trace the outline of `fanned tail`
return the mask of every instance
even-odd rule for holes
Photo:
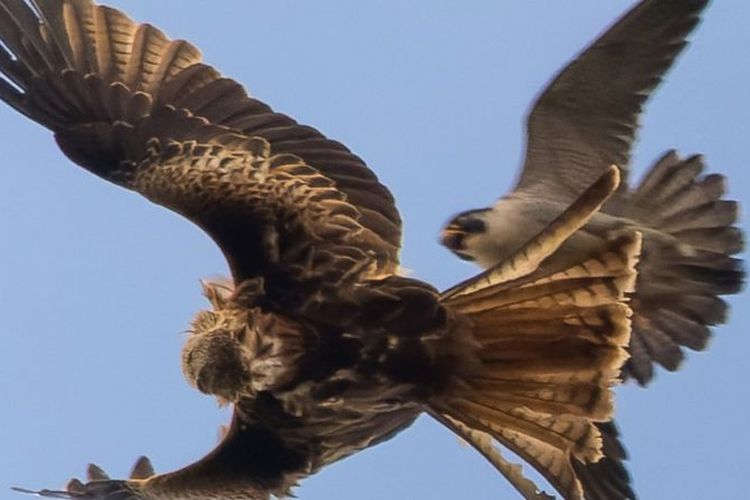
[[[626,231],[612,237],[589,255],[555,254],[556,249],[595,213],[618,185],[618,171],[614,167],[609,170],[548,227],[510,258],[496,267],[450,290],[443,295],[443,303],[464,325],[462,332],[470,332],[476,363],[462,372],[458,380],[428,401],[431,414],[474,446],[527,498],[546,498],[516,467],[506,461],[490,443],[493,439],[513,451],[539,471],[565,498],[580,499],[589,494],[577,470],[578,465],[595,462],[602,458],[602,435],[596,423],[611,421],[613,409],[612,390],[627,356],[624,348],[629,341],[631,311],[624,300],[635,284],[635,266],[640,250],[641,238],[638,232]],[[586,478],[591,483],[591,498],[611,480],[613,489],[629,491],[627,474],[599,477],[595,474]],[[621,466],[618,453],[611,457],[614,467]]]
[[[576,462],[595,462],[601,458],[601,435],[595,423],[610,420],[613,412],[612,389],[626,358],[624,347],[628,344],[630,310],[624,302],[625,293],[631,291],[635,280],[634,268],[640,245],[638,233],[627,233],[611,240],[599,251],[577,264],[552,274],[533,273],[527,277],[498,283],[467,294],[447,299],[445,303],[453,311],[469,321],[477,344],[476,352],[480,367],[449,391],[430,403],[433,411],[449,422],[456,421],[465,426],[488,434],[532,465],[566,498],[583,498],[584,490],[575,468]]]
[[[702,175],[705,168],[701,155],[682,159],[672,150],[657,161],[632,195],[623,215],[655,231],[645,232],[643,255],[639,268],[639,279],[631,302],[634,311],[630,358],[624,374],[632,376],[643,386],[653,377],[653,361],[671,371],[677,369],[683,358],[682,346],[695,350],[705,349],[710,335],[710,326],[726,322],[727,304],[718,296],[737,293],[742,287],[745,277],[741,261],[733,257],[743,249],[743,233],[736,225],[738,214],[738,202],[722,199],[726,191],[726,178],[717,174]]]

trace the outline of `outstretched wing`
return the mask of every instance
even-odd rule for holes
[[[349,416],[351,425],[317,421],[303,421],[285,412],[278,400],[271,397],[264,397],[251,400],[245,400],[236,405],[231,424],[223,429],[221,441],[216,448],[199,460],[176,471],[156,475],[148,459],[142,458],[137,461],[128,480],[112,479],[96,466],[89,466],[86,484],[73,478],[64,490],[30,490],[23,488],[13,488],[20,492],[51,498],[63,498],[83,500],[162,500],[219,498],[227,500],[269,500],[272,496],[285,499],[298,481],[325,466],[358,451],[388,439],[412,423],[422,409],[416,405],[394,408],[390,411],[375,411],[360,415],[355,411]]]
[[[217,447],[202,459],[182,469],[166,474],[156,475],[149,460],[143,456],[137,460],[128,479],[112,479],[98,466],[90,464],[87,471],[87,482],[71,479],[64,490],[12,488],[16,491],[42,497],[84,500],[134,500],[190,498],[224,498],[228,500],[268,500],[271,494],[284,497],[297,478],[304,476],[307,457],[286,446],[275,431],[254,423],[245,421],[236,412],[231,424]]]
[[[390,193],[360,159],[342,145],[251,98],[240,85],[202,62],[199,51],[186,41],[172,41],[150,24],[137,24],[115,9],[96,5],[89,0],[0,0],[0,76],[0,98],[27,116],[52,130],[65,153],[79,164],[106,179],[145,195],[151,200],[179,212],[208,232],[225,252],[236,280],[292,265],[311,273],[316,265],[331,264],[338,274],[365,267],[374,272],[391,272],[397,267],[401,222]]]
[[[525,163],[516,189],[551,200],[569,203],[613,163],[623,168],[623,179],[627,181],[627,169],[638,126],[638,118],[643,105],[686,44],[686,37],[698,23],[701,11],[706,7],[708,0],[642,0],[596,40],[556,76],[538,98],[527,120],[527,147]],[[621,192],[626,191],[628,182],[623,182]]]

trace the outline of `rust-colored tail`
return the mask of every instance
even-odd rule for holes
[[[555,249],[591,215],[617,186],[617,171],[613,169],[592,186],[574,205],[514,256],[494,269],[445,293],[442,301],[472,339],[476,363],[459,376],[457,381],[429,401],[431,414],[473,445],[528,498],[547,498],[492,446],[492,439],[513,451],[538,470],[567,499],[581,499],[587,490],[576,471],[577,465],[598,461],[602,456],[602,438],[597,423],[610,421],[613,413],[612,388],[627,357],[625,349],[629,341],[631,312],[625,297],[635,284],[635,267],[641,244],[641,233],[628,231],[614,236],[589,255],[566,256],[554,254]]]

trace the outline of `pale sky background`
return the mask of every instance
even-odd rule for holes
[[[204,234],[183,219],[74,166],[59,153],[49,133],[6,107],[0,107],[0,317],[0,498],[14,498],[8,486],[59,487],[93,460],[115,475],[124,475],[137,455],[148,454],[160,472],[174,469],[202,456],[216,444],[218,426],[229,418],[213,401],[187,386],[179,370],[179,353],[190,317],[207,305],[200,295],[199,278],[227,272],[220,253]],[[341,141],[363,157],[393,191],[405,221],[404,265],[439,287],[446,287],[476,272],[436,244],[438,229],[453,212],[489,204],[513,183],[522,153],[522,122],[530,101],[555,71],[634,2],[621,0],[422,1],[162,0],[156,1],[112,0],[112,4],[202,48],[208,62],[248,86],[252,93],[277,108]],[[618,419],[631,454],[630,469],[643,499],[746,498],[750,437],[747,369],[750,346],[747,296],[732,297],[731,324],[718,329],[707,353],[692,354],[677,375],[661,371],[648,391],[628,385],[618,392]],[[712,170],[729,175],[732,198],[750,202],[748,173],[750,49],[750,1],[722,0],[710,6],[693,42],[648,106],[633,163],[637,175],[667,148],[704,153]],[[492,499],[517,497],[504,479],[442,427],[425,418],[391,441],[332,466],[303,482],[296,494],[304,500]]]

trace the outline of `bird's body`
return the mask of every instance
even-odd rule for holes
[[[72,482],[66,491],[41,491],[42,496],[88,500],[173,500],[212,499],[259,500],[286,494],[296,481],[330,463],[390,438],[425,411],[472,444],[529,499],[545,496],[500,455],[491,440],[508,447],[533,466],[567,499],[609,499],[608,490],[632,498],[628,476],[622,474],[619,451],[606,457],[612,469],[588,474],[603,452],[598,424],[613,417],[612,395],[629,337],[629,314],[624,294],[632,288],[641,236],[629,230],[613,235],[592,251],[563,256],[554,251],[598,210],[619,184],[619,171],[610,167],[556,219],[496,268],[442,293],[426,283],[399,275],[400,218],[389,191],[354,153],[318,132],[274,111],[202,61],[198,50],[185,41],[172,41],[151,25],[135,23],[120,12],[85,0],[0,0],[0,99],[51,131],[66,156],[92,173],[182,215],[205,231],[222,250],[233,276],[229,284],[208,283],[204,290],[213,308],[196,314],[181,358],[188,383],[234,408],[232,424],[218,446],[201,460],[175,472],[157,475],[139,473],[129,480],[109,480],[96,472],[88,483]]]
[[[511,194],[510,196],[502,198],[489,210],[477,212],[487,226],[482,232],[470,238],[471,259],[484,268],[490,268],[510,255],[527,241],[529,234],[535,234],[542,230],[560,213],[568,207],[557,201]],[[630,221],[599,212],[593,215],[587,224],[568,239],[560,251],[572,254],[590,251],[598,246],[606,236],[608,229],[617,230],[628,226]]]
[[[552,200],[546,200],[515,193],[501,199],[486,212],[487,216],[483,218],[487,229],[471,238],[471,248],[472,260],[484,268],[490,268],[508,257],[528,240],[528,235],[540,232],[560,213],[566,209],[568,205]],[[638,220],[633,218],[600,211],[592,216],[584,227],[570,237],[558,251],[560,255],[573,255],[590,252],[601,245],[612,234],[628,229],[641,232],[647,242],[655,247],[668,247],[674,250],[675,254],[687,257],[695,254],[696,249],[657,227],[649,226]]]
[[[611,163],[621,167],[625,181],[607,205],[561,248],[561,252],[574,254],[597,245],[607,234],[629,227],[644,235],[644,250],[639,269],[639,281],[633,296],[634,326],[630,349],[631,357],[623,373],[644,385],[652,379],[654,362],[675,371],[683,358],[682,348],[703,349],[710,334],[710,326],[725,321],[727,306],[718,296],[738,292],[745,277],[740,261],[731,257],[743,249],[742,234],[736,226],[737,203],[723,199],[726,188],[722,175],[705,175],[701,156],[682,158],[672,151],[656,161],[640,184],[632,189],[627,182],[631,151],[643,105],[686,44],[686,38],[696,25],[708,0],[641,0],[571,62],[548,85],[535,102],[528,116],[526,158],[516,187],[491,207],[466,211],[454,217],[444,229],[441,242],[464,260],[471,260],[488,269],[514,251],[559,213]]]

